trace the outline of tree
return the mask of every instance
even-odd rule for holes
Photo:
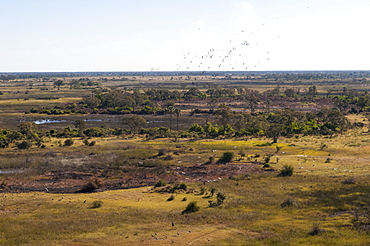
[[[61,80],[58,80],[54,82],[54,87],[57,87],[59,91],[60,89],[60,87],[65,83]]]
[[[130,129],[132,131],[135,133],[139,133],[139,132],[142,128],[148,124],[146,120],[142,117],[137,115],[132,115],[130,116],[124,117],[122,120],[122,124],[127,125]]]
[[[82,103],[87,105],[87,107],[92,108],[98,107],[99,103],[100,105],[100,101],[99,99],[95,97],[87,96],[88,97],[83,97],[82,102]]]
[[[259,99],[256,97],[252,95],[247,95],[245,98],[247,106],[250,110],[251,114],[254,114],[256,109],[258,105]]]
[[[18,125],[19,132],[23,134],[24,135],[26,139],[38,139],[38,130],[37,125],[33,122],[27,122],[23,123],[20,123],[22,124]]]
[[[266,132],[266,137],[272,138],[273,140],[272,144],[273,143],[277,143],[279,137],[282,135],[283,131],[283,125],[276,123],[271,123],[268,128]]]
[[[174,106],[168,106],[166,110],[166,112],[170,115],[169,128],[171,132],[172,129],[172,116],[175,112],[175,110]]]
[[[83,136],[83,132],[86,127],[86,122],[84,120],[80,119],[79,119],[75,121],[74,124],[75,126],[78,130],[78,132],[81,137]]]
[[[179,130],[179,126],[178,128],[179,124],[179,118],[181,111],[180,109],[176,108],[175,107],[174,112],[176,115],[176,130],[178,133]]]
[[[220,116],[219,120],[221,124],[222,127],[221,127],[224,131],[221,133],[224,135],[228,134],[227,133],[226,131],[228,128],[227,124],[228,125],[230,125],[230,122],[233,115],[231,109],[227,106],[223,104],[221,106],[220,104],[218,111],[217,109],[216,114]]]
[[[316,86],[310,86],[309,89],[308,94],[311,98],[312,101],[313,99],[316,95],[317,94],[317,90]]]

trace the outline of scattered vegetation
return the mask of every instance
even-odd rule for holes
[[[339,245],[345,238],[348,245],[370,245],[369,186],[368,150],[370,142],[368,138],[370,98],[368,94],[370,73],[355,71],[351,72],[295,73],[215,74],[187,75],[179,74],[160,77],[143,75],[107,74],[87,75],[80,79],[78,74],[68,74],[0,75],[0,116],[3,128],[0,132],[0,186],[2,201],[0,205],[2,232],[0,245],[47,245],[51,243],[63,245],[79,244],[84,245],[128,245],[151,244],[155,240],[161,245],[210,243],[216,245],[245,245],[246,239],[250,245],[310,245]],[[44,118],[48,123],[36,122]],[[282,179],[275,176],[291,176]]]

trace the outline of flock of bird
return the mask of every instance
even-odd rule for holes
[[[177,64],[177,70],[184,71],[196,71],[194,70],[203,71],[201,70],[210,71],[220,70],[235,71],[246,70],[250,69],[254,70],[260,65],[262,61],[266,61],[270,60],[269,53],[270,55],[270,50],[264,50],[259,47],[260,42],[256,42],[254,36],[253,38],[254,33],[246,33],[243,29],[240,32],[235,34],[234,37],[229,37],[222,47],[211,47],[203,52],[199,53],[195,50],[189,49],[185,51],[182,51],[182,62]],[[258,54],[258,59],[255,58]]]
[[[247,71],[260,70],[262,65],[264,66],[270,61],[271,55],[274,51],[274,46],[280,39],[280,34],[276,33],[273,26],[278,23],[267,22],[265,23],[260,23],[252,29],[246,28],[237,31],[233,34],[227,37],[221,33],[220,34],[215,42],[210,42],[208,47],[203,49],[200,47],[194,47],[190,49],[182,50],[182,57],[176,66],[178,71]],[[204,31],[200,28],[196,28],[199,33]],[[273,21],[277,22],[280,17],[276,17]],[[208,29],[203,32],[209,31]]]

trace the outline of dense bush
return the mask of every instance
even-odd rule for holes
[[[162,179],[158,181],[154,184],[154,187],[162,187],[167,185]]]
[[[196,212],[200,210],[200,208],[197,204],[197,202],[190,202],[185,209],[185,210],[182,211],[182,214],[186,214]]]
[[[90,179],[81,189],[80,192],[92,192],[97,189],[101,188],[103,186],[103,182],[98,178],[94,178]]]
[[[74,144],[74,140],[72,139],[68,139],[64,141],[64,146],[72,146]]]
[[[20,149],[28,149],[32,147],[32,143],[28,141],[23,141],[19,143],[17,143],[17,147]]]
[[[232,152],[224,152],[220,158],[217,162],[218,163],[223,164],[228,163],[232,161],[234,157],[234,153]]]

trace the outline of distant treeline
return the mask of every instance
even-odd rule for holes
[[[227,76],[258,76],[265,79],[274,78],[280,78],[300,80],[319,79],[332,79],[359,78],[370,77],[370,71],[364,70],[350,70],[346,71],[153,71],[131,72],[58,72],[22,72],[0,73],[0,80],[6,81],[18,79],[41,78],[53,78],[76,77],[85,77],[114,76]]]

